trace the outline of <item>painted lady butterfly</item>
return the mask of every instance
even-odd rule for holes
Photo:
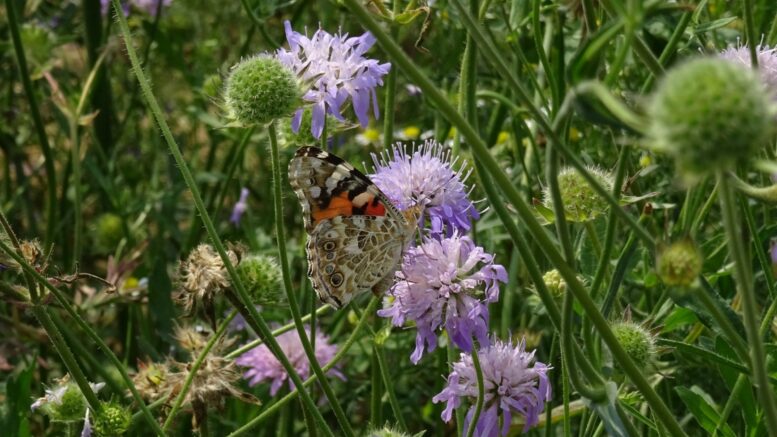
[[[301,147],[289,164],[289,180],[302,206],[305,228],[309,236],[306,248],[309,278],[320,299],[336,308],[341,308],[360,293],[370,290],[378,296],[392,285],[405,248],[411,241],[417,228],[419,210],[412,208],[404,212],[399,211],[368,177],[340,158],[315,147]]]

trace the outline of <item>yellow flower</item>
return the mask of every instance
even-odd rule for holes
[[[366,128],[364,132],[364,136],[367,140],[372,141],[378,141],[380,138],[380,131],[376,129],[372,128]]]
[[[647,154],[643,154],[639,159],[639,163],[640,167],[645,168],[652,164],[653,160],[651,156]]]
[[[498,135],[497,142],[497,144],[501,144],[506,142],[510,139],[510,135],[509,132],[505,131],[500,131]]]
[[[404,136],[408,138],[409,139],[417,139],[419,136],[421,131],[419,130],[421,129],[416,126],[411,126],[405,127],[402,132]]]
[[[574,127],[571,127],[569,131],[569,140],[573,142],[575,142],[579,141],[582,136],[579,130]]]

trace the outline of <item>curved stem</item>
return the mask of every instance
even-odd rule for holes
[[[32,312],[42,325],[60,357],[65,365],[70,375],[78,386],[90,407],[93,412],[99,413],[102,407],[96,395],[89,384],[87,379],[69,347],[51,319],[45,306],[40,304],[37,304],[32,306]]]
[[[557,268],[597,330],[626,374],[643,395],[657,417],[674,436],[685,436],[684,432],[672,413],[619,343],[612,332],[607,321],[598,310],[595,304],[577,278],[575,273],[567,264],[539,223],[513,183],[501,169],[474,128],[462,117],[433,83],[407,56],[373,19],[358,0],[342,0],[358,19],[376,38],[379,44],[392,60],[398,66],[421,88],[425,96],[436,105],[440,113],[454,124],[465,137],[472,148],[476,159],[493,178],[513,206],[541,249]],[[655,245],[652,236],[624,211],[610,193],[594,180],[587,180],[598,193],[608,200],[621,217],[651,249]],[[525,105],[531,110],[537,122],[555,142],[560,137],[551,129],[541,112],[533,105]],[[478,42],[480,29],[458,0],[453,1]],[[576,161],[578,166],[584,167],[583,162],[559,141],[557,145],[561,153],[572,162]],[[517,86],[514,90],[518,96],[526,93],[516,79]],[[501,64],[510,76],[508,67],[502,61]],[[532,103],[527,94],[525,101]]]
[[[757,306],[750,261],[747,256],[741,232],[740,223],[736,208],[736,203],[734,191],[726,174],[721,172],[717,176],[719,191],[719,197],[729,250],[734,265],[738,291],[742,300],[743,320],[750,349],[751,368],[756,388],[766,420],[767,429],[771,435],[777,435],[777,408],[771,388],[768,381],[768,375],[762,338],[759,332]]]
[[[275,125],[273,121],[268,127],[270,142],[272,167],[273,171],[273,188],[276,238],[279,252],[279,262],[282,272],[284,289],[298,334],[313,371],[317,376],[328,400],[331,405],[340,425],[346,436],[352,436],[353,432],[347,418],[322,369],[316,358],[315,352],[311,344],[303,323],[296,294],[292,288],[292,282],[288,264],[285,234],[283,219],[283,208],[281,184],[281,170]],[[310,336],[315,336],[311,326]]]
[[[228,273],[236,295],[231,296],[248,323],[257,334],[263,338],[271,352],[276,356],[296,386],[302,386],[302,380],[281,349],[264,320],[253,305],[239,276],[227,253],[225,248],[206,209],[195,181],[165,119],[143,70],[132,43],[132,40],[126,18],[119,12],[116,16],[134,72],[138,80],[143,95],[167,143],[169,149],[187,186],[192,194],[192,199],[214,247],[219,254]],[[302,400],[316,420],[319,425],[327,435],[333,435],[331,431],[318,410],[309,393],[303,390],[302,395]],[[120,11],[121,5],[119,0],[112,0],[115,9]]]
[[[574,362],[574,355],[572,351],[571,344],[573,340],[571,325],[573,314],[573,296],[569,293],[565,293],[564,297],[562,313],[562,330],[560,338],[561,342],[562,353],[568,374],[573,386],[582,396],[592,400],[594,402],[604,402],[607,398],[606,388],[602,385],[594,386],[588,386],[581,378],[575,366],[569,365]]]
[[[84,331],[87,335],[103,352],[120,374],[126,386],[130,391],[134,400],[138,405],[147,422],[158,435],[165,435],[162,429],[151,414],[128,374],[124,365],[102,339],[80,316],[72,307],[66,297],[34,268],[30,265],[20,256],[16,253],[0,239],[0,250],[4,251],[18,263],[19,263],[24,272],[52,293],[57,301],[74,321],[80,329]]]
[[[477,339],[473,338],[472,350],[471,355],[476,375],[478,391],[477,399],[472,416],[470,418],[467,433],[467,437],[473,437],[475,432],[478,421],[484,404],[485,390],[483,376],[479,358],[479,346]]]

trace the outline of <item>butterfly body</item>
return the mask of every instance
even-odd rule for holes
[[[309,279],[321,300],[337,308],[344,306],[353,298],[362,292],[370,291],[378,295],[390,287],[406,246],[410,243],[416,230],[417,212],[412,209],[404,213],[398,210],[370,179],[340,158],[314,147],[301,147],[289,164],[289,180],[302,206],[306,232],[310,235],[306,247]]]

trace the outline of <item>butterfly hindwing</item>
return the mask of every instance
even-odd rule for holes
[[[355,216],[345,217],[339,216],[321,222],[316,227],[307,244],[308,274],[321,300],[337,308],[346,304],[355,296],[362,292],[371,290],[382,281],[392,278],[400,260],[403,244],[402,230],[387,217],[365,216]]]

